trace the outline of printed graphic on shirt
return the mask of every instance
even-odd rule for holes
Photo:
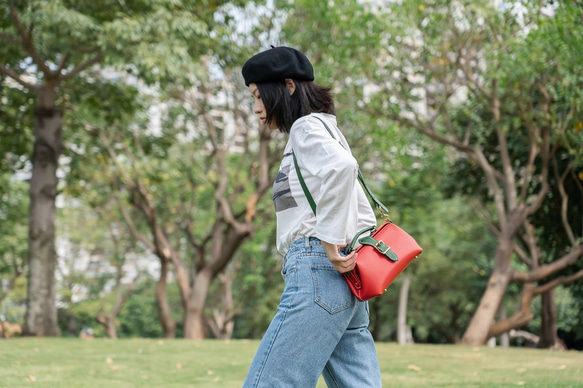
[[[278,212],[298,206],[296,201],[292,195],[289,182],[289,175],[291,164],[289,163],[284,163],[285,159],[291,157],[291,153],[283,154],[283,160],[273,185],[273,200],[276,212]]]

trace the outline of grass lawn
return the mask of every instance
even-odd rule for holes
[[[109,340],[105,339],[87,340],[55,338],[14,338],[0,341],[0,387],[92,387],[205,387],[220,388],[241,387],[248,366],[258,345],[258,341],[222,341],[212,340],[198,341],[141,339]],[[497,348],[426,345],[400,346],[393,343],[378,343],[377,348],[381,365],[384,387],[583,387],[583,352],[568,351],[564,352],[517,348]],[[322,380],[317,387],[326,387]]]

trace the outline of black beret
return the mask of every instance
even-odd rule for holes
[[[253,56],[243,65],[242,73],[247,87],[251,83],[257,83],[283,80],[287,78],[312,81],[314,80],[314,73],[312,65],[306,56],[298,50],[288,47],[280,46],[282,47],[274,47]]]

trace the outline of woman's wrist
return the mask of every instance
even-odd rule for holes
[[[335,244],[328,243],[322,240],[322,244],[326,252],[327,256],[331,259],[332,259],[339,255],[339,246]]]

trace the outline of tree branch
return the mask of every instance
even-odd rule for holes
[[[528,272],[513,271],[512,281],[524,282],[526,283],[539,281],[550,275],[551,275],[577,262],[580,256],[583,255],[583,245],[578,245],[572,249],[569,253],[559,259],[530,271]]]
[[[122,295],[120,295],[121,291],[121,287],[119,288],[117,296],[115,305],[110,314],[114,317],[117,316],[123,307],[127,302],[131,296],[135,291],[137,286],[137,282],[140,276],[139,270],[137,274],[134,278],[129,286]]]
[[[580,279],[583,279],[583,270],[581,270],[576,273],[572,275],[559,277],[543,285],[536,287],[534,291],[534,295],[539,295],[551,290],[560,285],[566,285],[574,282]]]
[[[524,285],[522,295],[521,295],[519,311],[512,316],[493,323],[489,328],[487,338],[495,337],[510,330],[522,327],[528,324],[532,319],[534,315],[531,311],[530,307],[533,297],[534,286],[531,282]]]
[[[10,43],[17,45],[22,45],[22,41],[9,35],[2,33],[0,33],[0,40],[3,40]]]
[[[20,75],[11,69],[5,67],[4,65],[0,64],[0,73],[2,73],[9,77],[27,89],[28,89],[32,91],[36,91],[40,89],[39,87],[33,84],[27,82],[22,79]]]
[[[69,55],[67,54],[63,54],[65,55],[62,55],[58,65],[58,67],[56,71],[57,75],[58,73],[59,75],[66,65],[67,62],[69,58]]]
[[[524,235],[522,238],[530,253],[531,263],[532,265],[529,267],[532,269],[537,268],[539,264],[540,252],[534,226],[526,219],[523,223]]]
[[[566,169],[562,175],[558,172],[558,162],[554,154],[553,156],[554,174],[556,180],[558,184],[557,186],[561,197],[561,220],[566,233],[571,244],[574,245],[576,244],[576,240],[571,226],[568,219],[568,207],[569,197],[565,190],[564,184],[566,178],[573,169],[574,166],[572,162]]]
[[[142,242],[151,252],[154,252],[155,250],[154,244],[145,236],[138,232],[136,227],[132,219],[127,210],[117,195],[113,195],[118,204],[118,207],[127,225],[130,230],[130,232],[137,240]]]
[[[69,72],[62,75],[61,78],[63,80],[67,80],[72,78],[81,72],[98,63],[102,61],[105,57],[105,53],[99,53],[99,54],[90,59],[83,63],[75,67]]]
[[[529,268],[533,268],[534,267],[534,263],[533,262],[524,251],[518,244],[514,243],[513,245],[513,249],[514,251],[522,262],[526,264]]]
[[[551,149],[549,129],[545,127],[542,132],[542,143],[540,146],[540,156],[542,160],[541,165],[542,165],[541,182],[541,188],[535,198],[531,203],[526,210],[528,214],[534,214],[542,205],[546,197],[549,190],[549,184],[548,180],[549,170],[549,160],[553,153]],[[552,97],[549,92],[539,85],[539,89],[545,97],[545,102],[544,106],[545,114],[550,117],[552,115],[550,111],[550,105],[552,101]],[[539,141],[537,138],[535,141]]]
[[[21,43],[23,47],[31,57],[34,63],[38,66],[40,71],[44,74],[46,78],[51,78],[52,73],[51,71],[34,46],[32,40],[32,35],[33,27],[32,23],[29,28],[29,32],[26,31],[19,17],[15,6],[11,4],[9,5],[10,13],[11,17],[15,26],[21,37],[22,41]]]
[[[471,60],[469,60],[463,56],[462,49],[459,47],[456,63],[460,65],[457,67],[461,70],[466,78],[470,83],[479,93],[473,92],[477,95],[481,94],[485,98],[483,99],[491,100],[493,96],[475,79],[471,72],[470,65]],[[463,64],[461,59],[463,58]]]
[[[527,198],[528,190],[534,171],[534,165],[539,149],[539,145],[538,145],[540,134],[540,129],[532,120],[531,114],[534,110],[531,103],[525,103],[529,105],[525,107],[523,102],[519,100],[517,103],[519,110],[520,117],[522,118],[522,123],[526,128],[528,143],[528,156],[526,161],[522,178],[522,186],[520,196],[520,202],[525,203]]]

